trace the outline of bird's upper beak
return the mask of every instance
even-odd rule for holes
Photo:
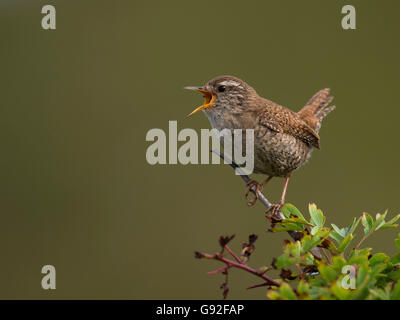
[[[207,108],[211,107],[212,104],[215,98],[214,95],[203,87],[192,87],[188,86],[190,87],[184,87],[184,89],[192,90],[196,91],[204,95],[205,100],[204,104],[197,108],[188,115],[188,117],[196,113],[201,110],[207,109]]]

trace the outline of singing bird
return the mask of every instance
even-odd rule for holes
[[[321,90],[315,94],[299,112],[292,111],[285,107],[259,96],[253,88],[242,80],[232,76],[219,76],[207,82],[204,86],[196,87],[185,87],[185,89],[194,90],[202,94],[205,99],[204,104],[193,111],[190,115],[202,110],[210,121],[212,127],[219,130],[228,129],[254,129],[254,173],[266,174],[268,178],[260,184],[253,180],[248,183],[246,198],[254,185],[261,192],[264,185],[274,177],[284,177],[285,181],[280,201],[271,207],[272,215],[277,214],[284,203],[289,180],[293,172],[305,164],[314,148],[320,149],[320,138],[318,134],[323,118],[329,113],[334,110],[335,106],[328,106],[333,99],[328,88]],[[257,196],[247,204],[251,206],[256,202]]]

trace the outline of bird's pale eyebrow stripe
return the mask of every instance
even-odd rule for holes
[[[231,86],[233,86],[238,87],[243,89],[243,88],[240,83],[232,80],[227,80],[220,82],[220,85]]]

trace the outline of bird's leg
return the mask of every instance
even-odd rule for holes
[[[289,181],[291,176],[291,173],[289,173],[286,177],[284,186],[283,190],[279,204],[272,204],[270,208],[267,209],[265,213],[267,214],[267,213],[271,212],[271,217],[279,220],[278,214],[280,209],[281,209],[285,202],[285,198]]]
[[[258,192],[262,192],[264,185],[272,179],[272,176],[270,176],[260,184],[256,181],[252,179],[247,183],[248,188],[247,189],[245,195],[246,198],[248,198],[249,193],[254,186],[256,188],[255,192],[255,196],[252,200],[248,202],[248,206],[253,206],[256,202],[258,198]]]

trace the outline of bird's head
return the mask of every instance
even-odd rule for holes
[[[232,76],[220,76],[208,81],[205,85],[198,87],[184,87],[187,89],[196,91],[202,94],[205,99],[204,104],[200,106],[190,113],[188,116],[192,115],[201,110],[209,111],[211,112],[218,108],[224,108],[224,111],[233,111],[244,108],[246,107],[248,99],[257,94],[254,89],[243,81]]]

